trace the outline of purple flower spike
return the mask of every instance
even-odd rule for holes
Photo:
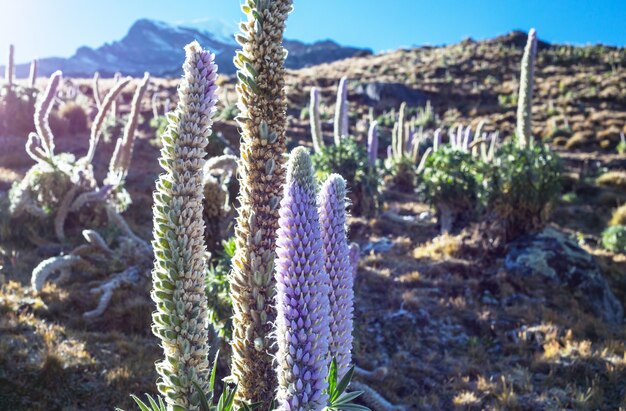
[[[378,125],[377,121],[373,121],[370,125],[368,133],[368,144],[367,148],[368,152],[368,163],[370,168],[375,168],[378,152],[378,143],[379,145],[378,136]]]
[[[360,247],[358,243],[352,242],[349,247],[349,252],[350,260],[353,271],[353,277],[356,278],[358,271],[358,267],[360,259]]]
[[[352,348],[353,309],[354,295],[353,286],[354,278],[346,232],[346,182],[339,174],[332,174],[324,184],[319,195],[318,206],[325,261],[325,269],[330,278],[331,288],[329,296],[330,304],[330,356],[336,358],[338,369],[338,378],[342,378],[351,366],[352,358],[351,352]]]
[[[287,168],[287,175],[283,198],[280,205],[276,247],[276,308],[277,312],[276,327],[278,350],[277,354],[278,364],[277,373],[279,386],[277,396],[280,410],[321,410],[328,401],[326,378],[330,361],[329,354],[330,327],[329,322],[329,305],[330,279],[324,268],[324,255],[318,213],[316,205],[316,188],[311,160],[306,149],[299,147],[292,151]]]

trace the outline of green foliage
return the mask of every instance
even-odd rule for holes
[[[341,138],[340,145],[328,145],[319,152],[313,155],[312,159],[319,181],[323,181],[332,173],[337,173],[343,176],[348,183],[349,191],[348,196],[352,204],[351,212],[355,215],[360,215],[370,217],[374,216],[379,208],[380,196],[379,188],[380,184],[380,179],[375,169],[371,170],[368,166],[368,159],[366,150],[364,145],[360,144],[352,137]]]
[[[33,117],[35,110],[35,104],[38,93],[38,89],[25,88],[15,85],[10,86],[6,85],[0,87],[0,135],[5,136],[9,135],[16,136],[27,136],[29,132],[34,131]]]
[[[338,372],[336,359],[333,358],[331,365],[329,368],[328,383],[329,405],[324,409],[330,411],[370,411],[370,408],[352,403],[353,400],[357,398],[363,393],[362,391],[346,392],[354,373],[354,365],[338,382]]]
[[[437,126],[437,118],[435,113],[429,100],[424,107],[418,107],[416,114],[415,126],[418,127],[431,128]]]
[[[234,120],[239,114],[239,110],[236,104],[225,104],[224,108],[221,111],[217,117],[221,120]]]
[[[151,141],[151,145],[161,147],[162,136],[164,135],[167,129],[168,121],[167,116],[163,116],[155,117],[151,118],[149,125],[154,131],[154,137]]]
[[[472,157],[470,153],[445,145],[434,152],[427,158],[423,172],[421,176],[421,181],[425,188],[424,193],[427,201],[436,206],[444,204],[457,212],[476,209],[484,194],[480,183],[483,179],[483,171],[484,165],[478,160]]]
[[[223,252],[219,255],[212,259],[207,269],[205,292],[207,296],[208,306],[209,321],[217,334],[227,342],[230,341],[232,334],[232,303],[229,286],[228,275],[231,265],[231,260],[235,253],[236,247],[235,237],[232,237],[223,243]]]
[[[508,108],[517,106],[518,96],[517,94],[501,94],[503,95],[498,95],[498,101],[500,106],[504,108]]]
[[[603,231],[602,236],[602,244],[604,248],[613,252],[620,253],[626,253],[626,226],[620,225],[615,225],[609,227]]]
[[[208,393],[204,393],[198,384],[194,383],[200,400],[199,411],[252,411],[258,408],[260,404],[254,404],[250,405],[244,404],[237,408],[234,403],[235,395],[237,389],[236,385],[226,385],[215,404],[215,380],[217,368],[217,355],[216,355],[210,377]],[[140,411],[169,411],[162,397],[158,396],[156,400],[151,396],[146,393],[147,403],[143,401],[135,395],[130,395],[137,405]],[[173,411],[185,411],[183,408],[174,406]],[[124,411],[119,408],[116,408],[116,411]]]
[[[416,171],[416,167],[412,159],[406,156],[402,156],[399,158],[392,158],[385,162],[386,169],[385,173],[391,177],[393,186],[401,190],[406,191],[406,190],[411,191],[415,188],[417,175]]]
[[[530,231],[541,229],[545,224],[550,214],[552,206],[561,192],[560,175],[561,166],[557,155],[552,152],[548,147],[540,144],[531,144],[525,148],[521,148],[513,142],[508,142],[501,147],[494,162],[489,169],[486,181],[489,189],[487,201],[489,211],[493,211],[498,219],[504,223],[506,238],[510,239]]]

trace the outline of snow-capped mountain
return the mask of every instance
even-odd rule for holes
[[[60,59],[56,57],[41,59],[39,63],[39,74],[46,77],[56,70],[62,70],[65,75],[75,77],[88,77],[98,70],[103,77],[110,76],[119,71],[125,75],[141,76],[146,70],[155,76],[166,77],[178,76],[181,71],[181,63],[184,58],[183,46],[195,39],[203,46],[216,54],[216,60],[222,73],[231,74],[235,72],[232,61],[237,45],[232,36],[235,27],[226,23],[212,20],[200,20],[173,25],[153,20],[141,19],[134,23],[125,37],[118,41],[107,43],[98,48],[80,47],[72,57]],[[330,40],[307,44],[294,40],[285,40],[284,44],[289,52],[286,64],[288,68],[300,68],[335,61],[356,55],[371,54],[370,50],[342,46]],[[29,68],[29,64],[16,65],[16,77],[27,77]]]

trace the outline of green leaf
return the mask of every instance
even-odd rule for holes
[[[339,383],[337,387],[337,391],[339,395],[340,395],[345,392],[349,384],[352,379],[354,372],[354,367],[353,365],[343,377]]]
[[[151,411],[149,407],[142,401],[136,396],[131,394],[131,398],[133,399],[140,409],[142,411]]]
[[[199,396],[200,400],[201,411],[210,411],[210,407],[205,394],[200,386],[194,381],[193,384],[197,391]]]

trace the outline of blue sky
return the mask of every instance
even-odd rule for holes
[[[476,39],[488,38],[516,29],[528,30],[531,26],[537,28],[540,39],[552,42],[579,44],[601,43],[626,47],[626,0],[353,0],[294,0],[295,10],[289,19],[286,35],[290,38],[308,41],[330,38],[344,44],[368,47],[378,51],[407,46],[430,44],[435,45],[453,43],[470,36]],[[239,0],[0,0],[0,65],[5,61],[8,44],[16,44],[16,60],[21,63],[34,57],[69,56],[80,46],[86,45],[94,47],[121,38],[136,19],[151,18],[173,23],[207,19],[220,20],[232,24],[240,19]]]

